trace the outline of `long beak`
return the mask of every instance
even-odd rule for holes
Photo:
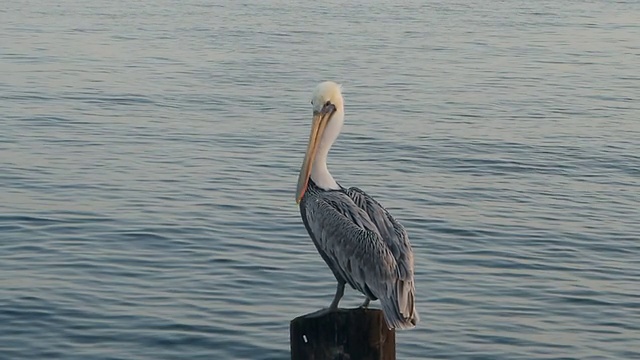
[[[335,106],[331,104],[326,104],[320,112],[314,111],[312,126],[307,149],[303,163],[300,170],[297,187],[296,199],[296,203],[299,204],[308,186],[308,183],[311,171],[316,155],[317,150],[327,125],[336,110]]]

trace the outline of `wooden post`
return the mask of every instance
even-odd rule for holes
[[[291,360],[395,360],[395,331],[387,328],[382,311],[377,309],[369,309],[357,308],[355,309],[341,309],[319,316],[309,314],[298,317],[291,321],[290,328]]]

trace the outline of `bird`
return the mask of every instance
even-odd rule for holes
[[[378,201],[357,187],[344,188],[334,179],[327,168],[327,158],[329,151],[342,129],[345,115],[341,85],[331,81],[326,81],[317,85],[312,95],[313,116],[310,136],[298,179],[296,197],[303,223],[318,252],[331,270],[337,281],[336,293],[329,307],[318,311],[314,315],[319,316],[337,310],[347,284],[366,296],[360,308],[367,308],[371,301],[379,300],[388,329],[414,329],[420,318],[415,306],[414,254],[405,229]]]

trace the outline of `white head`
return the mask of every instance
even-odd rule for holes
[[[308,184],[308,180],[311,175],[316,183],[322,182],[318,185],[329,188],[338,187],[326,168],[326,157],[331,146],[341,131],[344,120],[344,101],[341,92],[341,85],[328,81],[319,84],[315,89],[313,93],[311,103],[313,107],[313,118],[311,132],[307,149],[303,163],[300,171],[297,188],[296,201],[299,203],[303,196]]]
[[[311,103],[313,107],[314,114],[317,112],[322,112],[323,108],[328,104],[332,104],[338,109],[343,109],[343,98],[341,92],[342,89],[340,85],[334,82],[328,81],[321,83],[317,85],[313,92]]]

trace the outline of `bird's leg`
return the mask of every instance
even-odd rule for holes
[[[329,308],[331,312],[332,311],[336,310],[338,307],[339,302],[343,296],[344,293],[345,283],[339,281],[337,286],[336,293],[332,302]]]
[[[336,293],[332,302],[329,308],[324,308],[309,314],[305,316],[309,317],[317,317],[322,316],[333,311],[337,310],[338,304],[344,293],[345,282],[338,281],[338,284],[336,289]]]
[[[368,297],[366,297],[365,301],[360,305],[360,309],[361,308],[367,309],[370,302],[370,298]]]

